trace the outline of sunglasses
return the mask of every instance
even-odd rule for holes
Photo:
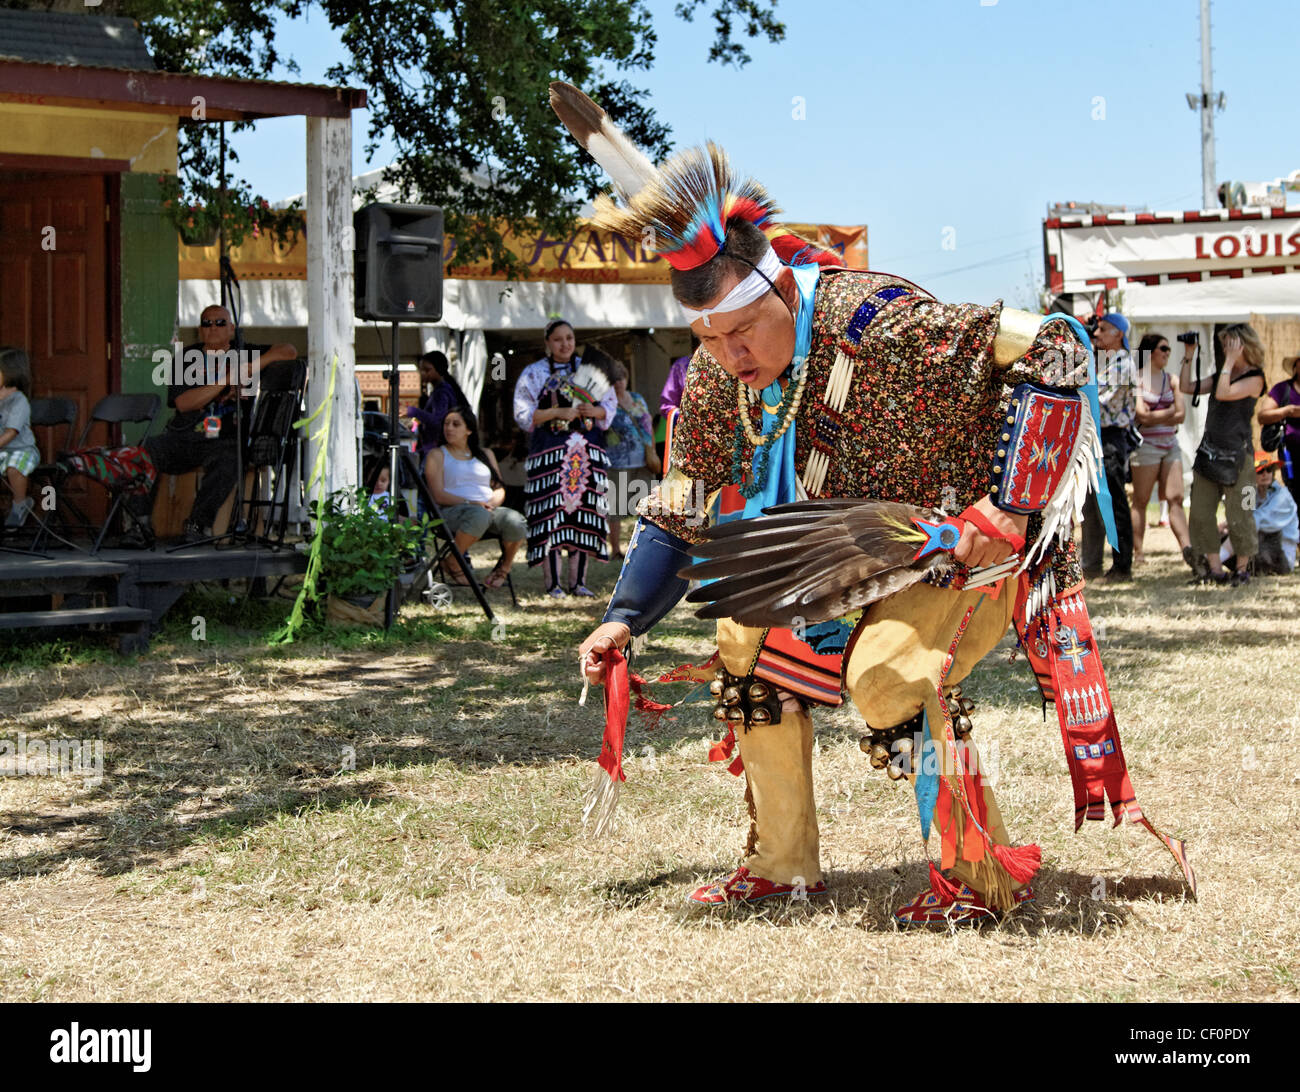
[[[1170,352],[1170,345],[1161,345],[1156,347],[1156,351],[1165,352]]]
[[[223,327],[228,326],[228,321],[225,319],[203,319],[200,323],[200,328]]]

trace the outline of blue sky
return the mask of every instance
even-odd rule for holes
[[[711,138],[725,146],[737,166],[762,180],[793,221],[868,224],[871,266],[917,280],[941,298],[1029,304],[1029,282],[1041,283],[1041,221],[1048,201],[1081,200],[1160,209],[1200,207],[1200,124],[1183,95],[1200,87],[1199,0],[1094,0],[1087,4],[1048,0],[786,1],[777,7],[788,33],[781,44],[751,43],[752,63],[740,71],[706,63],[711,27],[707,17],[688,25],[672,15],[673,0],[650,0],[659,39],[655,69],[629,77],[646,88],[679,147]],[[1218,0],[1213,7],[1214,87],[1227,93],[1227,110],[1216,116],[1218,180],[1264,180],[1300,168],[1295,35],[1285,8],[1258,0]],[[285,196],[305,189],[302,119],[267,120],[238,141],[242,173],[267,197]],[[318,12],[282,39],[302,67],[297,79],[317,82],[342,48]],[[368,168],[362,155],[367,119],[353,115],[357,173]],[[795,120],[796,96],[803,100],[804,119]]]

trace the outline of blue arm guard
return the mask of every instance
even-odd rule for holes
[[[627,625],[634,637],[645,633],[674,607],[687,591],[688,582],[675,574],[691,562],[686,541],[640,517],[629,545],[621,572],[602,622],[619,622]]]

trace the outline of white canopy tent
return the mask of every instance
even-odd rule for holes
[[[1300,317],[1300,209],[1250,207],[1239,209],[1141,213],[1124,212],[1051,218],[1044,222],[1044,249],[1049,291],[1054,297],[1069,293],[1095,297],[1105,294],[1111,308],[1119,310],[1134,324],[1129,341],[1134,350],[1142,333],[1153,330],[1171,339],[1184,332],[1197,332],[1201,345],[1203,375],[1213,369],[1212,341],[1216,324]],[[1189,399],[1179,438],[1187,467],[1199,440],[1208,402],[1192,407]],[[1183,354],[1176,351],[1169,365],[1174,379]]]

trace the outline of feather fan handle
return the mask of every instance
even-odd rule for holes
[[[630,198],[639,192],[655,178],[657,171],[650,159],[627,138],[609,118],[605,111],[577,88],[565,82],[555,81],[550,84],[550,105],[567,129],[608,175],[624,198]]]

